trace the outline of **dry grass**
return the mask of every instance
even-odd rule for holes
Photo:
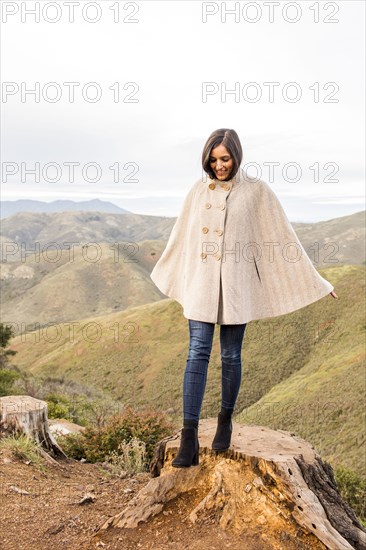
[[[44,471],[45,469],[42,457],[39,451],[38,444],[31,438],[24,434],[16,436],[14,435],[5,436],[0,439],[0,450],[6,450],[10,452],[14,458],[30,463],[34,464],[39,470]]]

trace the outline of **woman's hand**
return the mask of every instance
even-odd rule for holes
[[[339,299],[337,295],[333,290],[330,294],[332,296],[336,299]]]

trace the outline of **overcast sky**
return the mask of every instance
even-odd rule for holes
[[[72,9],[64,2],[2,2],[1,76],[2,80],[2,200],[35,199],[49,202],[57,199],[86,200],[96,198],[109,201],[136,213],[176,216],[186,194],[202,173],[200,161],[202,149],[210,133],[217,128],[234,128],[240,136],[244,152],[243,168],[267,182],[277,194],[291,221],[320,221],[364,210],[365,88],[365,3],[360,1],[314,2],[215,2],[183,1],[91,2],[80,0],[74,7],[74,22],[70,22]],[[40,166],[39,183],[32,173],[21,173],[35,168],[35,162]],[[70,82],[77,83],[74,103],[69,98]],[[67,163],[77,163],[73,182]],[[39,22],[29,11],[37,4],[39,8]],[[39,86],[39,97],[24,92]],[[277,163],[273,177],[267,163]],[[237,5],[237,14],[223,13]],[[224,92],[236,89],[237,95]]]

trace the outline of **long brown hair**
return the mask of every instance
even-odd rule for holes
[[[235,177],[240,167],[243,155],[242,149],[239,137],[234,129],[221,128],[211,133],[203,149],[202,156],[202,166],[204,171],[208,174],[211,179],[215,179],[215,174],[210,165],[210,157],[212,149],[221,144],[226,147],[233,159],[233,167],[231,172],[226,179],[231,179]]]

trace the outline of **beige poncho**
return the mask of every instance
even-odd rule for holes
[[[274,192],[265,181],[250,179],[243,171],[227,182],[209,178],[197,180],[186,196],[183,206],[172,230],[166,247],[151,274],[151,279],[163,294],[176,300],[183,308],[183,315],[188,319],[220,324],[243,324],[255,320],[278,316],[295,311],[328,295],[335,288],[318,273],[302,246]]]

